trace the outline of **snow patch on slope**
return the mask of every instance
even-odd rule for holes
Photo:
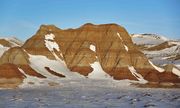
[[[51,33],[52,34],[49,34],[45,35],[45,46],[51,51],[53,51],[55,48],[57,51],[61,51],[59,49],[59,45],[54,41],[55,35]]]
[[[23,45],[23,42],[18,39],[15,37],[0,37],[0,39],[4,39],[13,45],[11,47],[19,46]]]
[[[38,86],[42,86],[47,85],[49,84],[44,84],[48,82],[46,80],[48,79],[40,78],[39,78],[35,76],[31,76],[27,74],[20,68],[18,68],[20,72],[26,76],[26,77],[23,81],[23,83],[18,87],[22,88],[31,87]]]
[[[46,57],[47,56],[34,55],[30,55],[29,53],[29,55],[30,59],[29,57],[30,65],[31,67],[42,75],[48,78],[49,79],[53,79],[51,80],[58,79],[60,78],[58,77],[53,75],[48,72],[44,67],[48,67],[52,70],[60,74],[62,74],[66,76],[66,78],[71,79],[83,78],[85,77],[79,74],[80,73],[72,72],[70,71],[63,62],[59,62],[58,60],[51,60]]]
[[[93,64],[91,64],[92,69],[93,67],[93,71],[92,72],[88,74],[88,78],[99,79],[112,79],[112,77],[105,72],[104,71],[101,66],[99,62],[98,61],[94,62]],[[90,49],[95,52],[96,51],[96,47],[94,45],[90,45]],[[96,57],[97,59],[97,56]]]
[[[54,49],[58,51],[59,53],[60,51],[60,55],[63,59],[63,55],[62,52],[61,52],[58,44],[54,41],[55,35],[51,33],[52,34],[49,34],[45,35],[45,45],[48,49],[54,56],[57,60],[64,63],[64,61],[59,58],[56,54],[54,50]]]
[[[118,32],[117,33],[118,37],[122,40],[122,38]]]
[[[59,51],[59,47],[57,43],[46,40],[45,39],[45,44],[47,48],[51,51],[53,51],[55,48],[58,52]]]
[[[128,51],[128,48],[125,44],[124,46],[126,51]]]
[[[155,34],[132,34],[131,36],[134,38],[141,38],[154,39],[159,40],[168,41],[169,39],[163,36]]]
[[[157,65],[161,65],[162,66],[168,64],[173,64],[177,66],[179,63],[180,65],[180,59],[176,59],[175,60],[176,56],[180,55],[180,45],[176,45],[169,48],[165,48],[161,50],[156,51],[152,51],[144,50],[143,53],[145,53],[148,58],[154,63]]]
[[[48,40],[54,40],[55,36],[55,35],[51,33],[46,35],[45,34],[45,39]]]
[[[171,45],[175,44],[176,45],[180,45],[180,42],[178,41],[169,41],[168,44]]]
[[[9,47],[6,47],[0,44],[0,58],[3,54],[3,53],[9,49]]]
[[[134,77],[138,79],[141,83],[147,83],[147,81],[143,78],[141,74],[137,73],[137,72],[134,68],[133,66],[128,66],[128,68]]]
[[[149,59],[149,62],[156,70],[160,72],[164,72],[165,70],[162,68],[155,66]]]
[[[93,71],[92,72],[88,74],[88,78],[101,79],[112,79],[111,75],[110,77],[106,72],[105,73],[101,66],[99,62],[93,62],[95,63],[91,64],[91,66],[93,69]]]
[[[96,51],[96,47],[94,45],[90,45],[90,49],[95,52]]]
[[[5,37],[0,37],[0,39],[3,39],[10,43],[10,47],[7,47],[1,44],[0,45],[0,58],[2,56],[4,52],[8,50],[8,49],[12,47],[20,46],[24,43],[22,42],[16,38],[14,37],[7,37],[9,38]]]
[[[122,40],[123,44],[124,42],[120,34],[117,32],[117,34],[120,40]],[[128,52],[129,49],[128,49],[127,45],[124,44],[124,47],[127,52]]]
[[[177,69],[173,67],[172,72],[173,73],[178,76],[179,76],[180,79],[180,70]]]
[[[169,39],[166,38],[162,36],[154,34],[133,34],[131,35],[133,43],[137,44],[138,45],[146,45],[146,46],[150,45],[150,47],[155,46],[153,45],[157,45],[169,40]]]

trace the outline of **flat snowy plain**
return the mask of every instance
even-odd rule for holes
[[[140,88],[134,87],[129,85],[128,81],[121,81],[105,80],[85,79],[87,80],[81,79],[77,80],[65,80],[65,79],[60,81],[60,84],[53,86],[40,86],[12,89],[0,89],[0,108],[180,108],[180,90],[176,88],[167,89],[163,88]]]

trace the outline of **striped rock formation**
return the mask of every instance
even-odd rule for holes
[[[65,78],[85,78],[83,77],[92,78],[97,78],[101,79],[103,78],[120,80],[124,79],[135,80],[142,82],[167,82],[180,83],[179,74],[180,71],[177,68],[176,72],[170,72],[174,76],[170,76],[171,80],[167,78],[169,74],[166,70],[153,64],[133,43],[127,31],[123,27],[116,24],[109,24],[95,25],[88,23],[76,29],[69,29],[63,30],[58,28],[53,25],[42,25],[35,35],[30,38],[20,47],[11,48],[6,52],[3,55],[0,59],[0,64],[10,63],[15,65],[19,67],[22,72],[26,76],[32,77],[35,76],[39,78],[52,79]]]

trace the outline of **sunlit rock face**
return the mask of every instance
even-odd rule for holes
[[[89,78],[95,78],[99,79],[104,78],[120,80],[125,79],[134,80],[142,82],[155,82],[159,83],[164,82],[180,83],[179,76],[180,76],[179,71],[175,66],[174,68],[176,69],[173,73],[172,69],[168,69],[156,66],[141,52],[137,46],[133,44],[132,40],[125,28],[119,25],[115,24],[106,24],[96,25],[88,23],[76,29],[68,29],[64,30],[60,29],[53,25],[42,25],[35,35],[28,39],[22,46],[16,47],[11,48],[4,53],[0,59],[0,64],[2,65],[8,63],[10,63],[18,67],[25,76],[30,76],[49,79],[66,78],[70,77],[71,78],[78,77],[77,76]]]
[[[76,29],[71,29],[63,30],[56,27],[52,25],[42,25],[36,34],[31,38],[26,41],[23,47],[28,53],[35,55],[42,55],[46,56],[50,59],[56,59],[54,54],[58,56],[62,61],[63,59],[67,66],[71,71],[75,71],[87,76],[87,75],[93,71],[93,69],[91,66],[94,62],[98,61],[101,65],[104,71],[112,76],[116,79],[136,79],[131,73],[127,66],[132,66],[138,70],[147,69],[150,71],[156,71],[150,64],[144,54],[137,49],[132,42],[131,38],[128,33],[124,28],[120,26],[115,24],[111,24],[95,25],[88,23]],[[53,51],[48,48],[46,44],[48,39],[51,42],[55,42],[58,46],[59,49],[54,49]],[[53,39],[51,38],[46,39],[47,35],[51,36],[52,34]]]

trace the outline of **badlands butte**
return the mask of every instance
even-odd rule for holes
[[[0,63],[0,87],[22,87],[30,85],[39,85],[56,83],[57,82],[64,78],[69,79],[101,79],[118,80],[122,80],[127,79],[131,81],[135,81],[144,84],[175,85],[179,85],[180,81],[180,70],[174,64],[169,64],[162,66],[155,65],[149,58],[147,58],[138,45],[135,45],[132,40],[132,37],[128,33],[125,28],[119,25],[115,24],[106,24],[96,25],[88,23],[80,27],[75,29],[68,29],[64,30],[57,27],[53,25],[41,25],[38,31],[33,36],[23,43],[17,40],[0,39],[1,54]]]

